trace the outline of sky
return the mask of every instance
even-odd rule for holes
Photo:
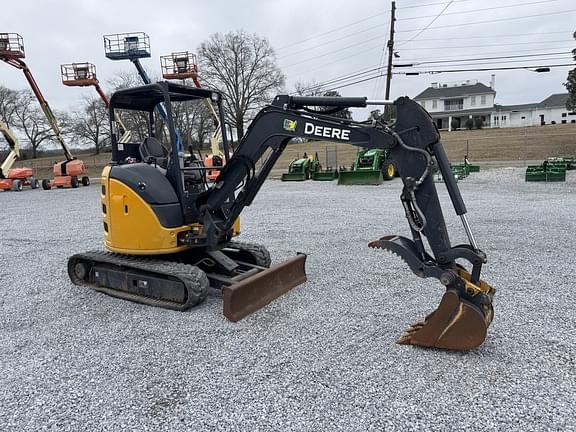
[[[229,0],[197,1],[192,0],[136,1],[84,0],[21,0],[3,5],[0,32],[14,32],[23,35],[27,61],[45,97],[54,109],[74,110],[85,96],[96,95],[93,88],[71,88],[61,85],[59,64],[75,62],[90,62],[96,65],[98,77],[105,91],[109,90],[108,82],[117,72],[134,70],[130,61],[111,61],[104,56],[103,34],[145,31],[150,37],[152,56],[141,61],[152,74],[160,75],[159,57],[174,51],[197,51],[197,47],[214,32],[224,33],[239,29],[267,38],[276,52],[278,65],[286,75],[286,92],[293,92],[295,83],[334,82],[324,88],[329,89],[361,80],[367,81],[335,89],[345,96],[366,96],[370,99],[384,99],[385,78],[368,79],[385,72],[387,60],[386,45],[389,35],[391,1],[295,0]],[[574,63],[569,53],[576,45],[572,35],[576,29],[576,1],[566,0],[396,0],[395,64],[414,64],[413,69],[394,67],[394,72],[419,71],[419,76],[394,75],[391,84],[391,98],[407,95],[413,97],[434,83],[455,83],[474,79],[489,86],[491,74],[495,74],[496,103],[507,105],[539,102],[551,94],[567,92],[563,84],[570,67],[553,68],[548,73],[537,73],[530,70],[482,71],[424,74],[442,70],[537,66]],[[23,72],[0,62],[0,83],[14,89],[27,88]],[[523,58],[464,61],[470,59],[517,56],[532,55]],[[351,74],[355,75],[346,81],[332,81]]]

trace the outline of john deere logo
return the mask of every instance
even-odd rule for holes
[[[284,121],[283,128],[288,131],[295,132],[297,124],[297,121],[295,120],[285,119]]]

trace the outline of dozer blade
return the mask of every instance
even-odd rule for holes
[[[234,322],[238,321],[263,307],[290,290],[306,281],[305,267],[306,255],[300,254],[293,258],[247,278],[238,283],[223,288],[223,313],[226,318]]]
[[[469,350],[480,346],[486,338],[487,329],[491,322],[493,313],[490,305],[489,311],[483,312],[478,306],[461,298],[456,289],[448,289],[444,295],[438,308],[422,322],[412,325],[402,336],[398,341],[399,344],[419,346],[453,350]]]
[[[283,181],[305,181],[306,179],[306,174],[304,173],[283,173],[281,179]]]
[[[349,171],[340,171],[338,179],[338,185],[379,185],[383,183],[383,176],[381,170],[358,170],[354,171],[353,170]]]

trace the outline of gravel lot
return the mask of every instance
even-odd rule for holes
[[[215,297],[186,313],[163,310],[116,299],[71,285],[65,270],[69,254],[101,247],[98,187],[0,194],[3,221],[0,227],[0,431],[81,430],[363,431],[370,430],[576,430],[576,302],[574,294],[576,211],[576,172],[568,172],[567,183],[537,184],[523,182],[523,169],[515,168],[480,172],[459,183],[468,206],[470,223],[489,260],[483,277],[498,290],[494,305],[496,317],[485,343],[474,352],[458,353],[395,345],[395,340],[409,324],[422,318],[438,305],[443,289],[439,282],[418,279],[397,256],[367,248],[367,243],[385,234],[408,234],[408,228],[399,202],[400,180],[379,186],[338,187],[335,182],[267,183],[253,205],[243,213],[241,240],[267,244],[276,262],[302,251],[308,253],[308,282],[236,325],[223,319],[221,299]],[[452,211],[445,212],[453,243],[465,241],[463,229]],[[442,201],[448,204],[446,189],[439,185]]]

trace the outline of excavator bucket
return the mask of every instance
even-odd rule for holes
[[[283,181],[305,181],[306,179],[306,173],[302,172],[299,172],[295,173],[283,173],[281,179]]]
[[[401,337],[398,341],[399,344],[419,346],[453,350],[471,350],[482,344],[486,337],[487,330],[493,318],[492,300],[495,290],[484,281],[480,281],[479,285],[475,285],[470,282],[470,274],[459,268],[458,273],[465,281],[465,293],[475,293],[474,295],[484,295],[488,302],[484,302],[481,307],[475,302],[465,298],[454,288],[448,288],[436,310],[426,317],[424,321],[412,325]]]
[[[236,322],[267,305],[277,298],[306,281],[305,266],[306,254],[300,254],[293,258],[249,277],[238,283],[223,288],[223,313],[225,317],[231,321]]]
[[[369,170],[340,170],[338,180],[338,185],[379,185],[383,183],[383,178],[382,171],[378,170]]]

